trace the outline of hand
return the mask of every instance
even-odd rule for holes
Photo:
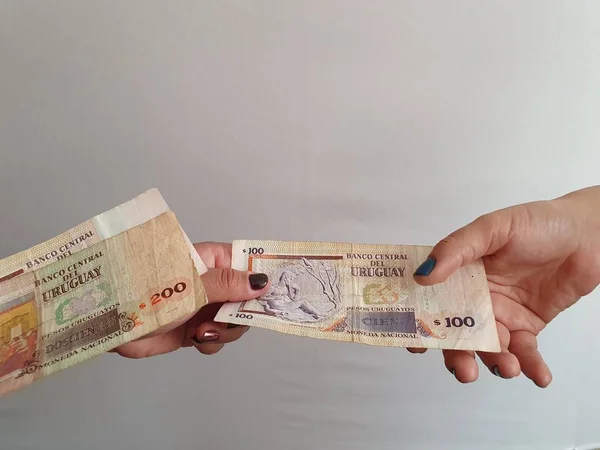
[[[232,248],[231,244],[214,243],[203,243],[194,245],[202,260],[210,270],[201,276],[208,299],[208,304],[196,312],[166,327],[140,339],[122,345],[112,350],[124,357],[131,358],[143,358],[171,352],[183,347],[189,347],[193,345],[202,353],[207,355],[214,354],[221,350],[225,344],[238,340],[247,331],[249,327],[217,323],[213,321],[223,302],[232,301],[236,302],[254,299],[262,295],[268,291],[269,284],[266,276],[261,274],[250,277],[250,272],[238,271],[231,269]]]
[[[517,377],[521,371],[539,387],[547,387],[552,379],[552,374],[538,351],[537,336],[557,315],[594,290],[600,283],[600,186],[578,191],[553,200],[528,203],[500,210],[484,215],[440,241],[431,252],[430,258],[415,272],[415,281],[423,285],[431,285],[442,282],[462,266],[482,257],[486,270],[502,353],[477,352],[479,357],[492,373],[503,378]],[[445,365],[460,382],[473,382],[479,377],[474,352],[443,350]],[[408,349],[414,353],[423,353],[425,349]]]

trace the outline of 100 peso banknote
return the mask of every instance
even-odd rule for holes
[[[365,245],[353,244],[240,240],[233,242],[232,268],[268,274],[272,283],[268,292],[257,300],[224,304],[215,317],[216,321],[259,327],[300,336],[384,346],[469,350],[492,352],[500,352],[500,346],[484,266],[480,260],[463,267],[443,283],[428,287],[417,284],[412,275],[421,262],[426,259],[432,247],[424,246]]]
[[[106,352],[120,345],[185,320],[208,302],[200,277],[206,267],[157,190],[151,190],[56,237],[31,249],[0,261],[0,395],[16,390],[53,373]]]

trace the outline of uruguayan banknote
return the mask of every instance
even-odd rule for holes
[[[463,267],[443,283],[428,287],[421,286],[414,281],[413,272],[427,258],[432,246],[366,245],[340,243],[292,242],[240,240],[233,242],[233,269],[267,273],[272,281],[268,292],[257,300],[223,304],[216,317],[216,321],[259,327],[300,336],[384,346],[469,350],[499,352],[500,346],[484,266],[480,260]]]
[[[169,210],[168,205],[157,189],[151,189],[127,202],[82,223],[47,241],[4,259],[0,260],[0,283],[20,274],[43,267],[48,264],[70,256],[82,249],[144,223]],[[207,269],[197,254],[194,252],[194,261],[199,271],[204,273]],[[191,249],[194,248],[182,229],[185,240]]]
[[[157,191],[152,190],[49,241],[0,262],[0,395],[16,390],[38,379],[108,351],[118,346],[185,319],[208,303],[200,277],[206,268],[173,214]]]

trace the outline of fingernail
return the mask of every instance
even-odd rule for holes
[[[253,290],[259,290],[265,287],[268,283],[268,277],[267,275],[262,273],[257,273],[259,274],[250,274],[249,279],[250,285]]]
[[[449,368],[450,373],[454,376],[456,377],[456,373],[454,368],[450,369]]]
[[[236,328],[240,326],[239,324],[228,323],[227,326],[228,329]]]
[[[414,274],[416,276],[428,276],[433,270],[436,264],[436,260],[432,257],[430,257],[420,265],[417,269]]]
[[[199,340],[196,336],[192,336],[192,340],[197,344],[201,344],[205,342],[210,342],[219,340],[220,336],[219,332],[215,330],[209,330],[204,333],[202,337],[202,340]]]
[[[498,366],[494,366],[492,372],[497,376],[504,379],[506,378],[502,376],[499,371],[499,367]]]
[[[218,331],[214,330],[209,330],[204,333],[202,337],[203,339],[201,340],[206,341],[215,341],[219,339],[220,337],[220,335]]]

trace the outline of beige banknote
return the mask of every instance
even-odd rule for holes
[[[162,328],[170,326],[188,317],[208,302],[200,277],[205,268],[173,213],[166,208],[161,207],[157,209],[149,208],[147,216],[119,220],[112,225],[112,232],[103,231],[103,222],[85,229],[87,233],[94,232],[76,252],[64,251],[70,240],[58,240],[43,249],[55,262],[39,261],[39,251],[10,259],[9,273],[0,284],[0,395],[13,391],[44,377]],[[154,193],[150,203],[160,203]],[[18,266],[24,270],[17,275],[13,269]],[[60,258],[51,252],[56,247],[59,251]]]
[[[0,283],[20,274],[39,268],[73,254],[84,248],[146,222],[169,210],[168,205],[157,189],[151,189],[131,200],[94,217],[47,241],[4,259],[0,260]],[[194,262],[201,274],[207,270],[197,253],[192,251]],[[182,230],[189,247],[193,251],[193,245]]]
[[[445,282],[431,287],[422,287],[415,282],[412,275],[421,262],[425,260],[432,248],[425,246],[364,245],[354,244],[239,240],[233,242],[233,268],[268,274],[272,284],[269,291],[259,299],[240,303],[227,303],[222,306],[215,319],[221,322],[248,325],[301,336],[384,346],[471,350],[493,352],[499,352],[500,348],[486,275],[482,262],[477,261],[462,268]]]

